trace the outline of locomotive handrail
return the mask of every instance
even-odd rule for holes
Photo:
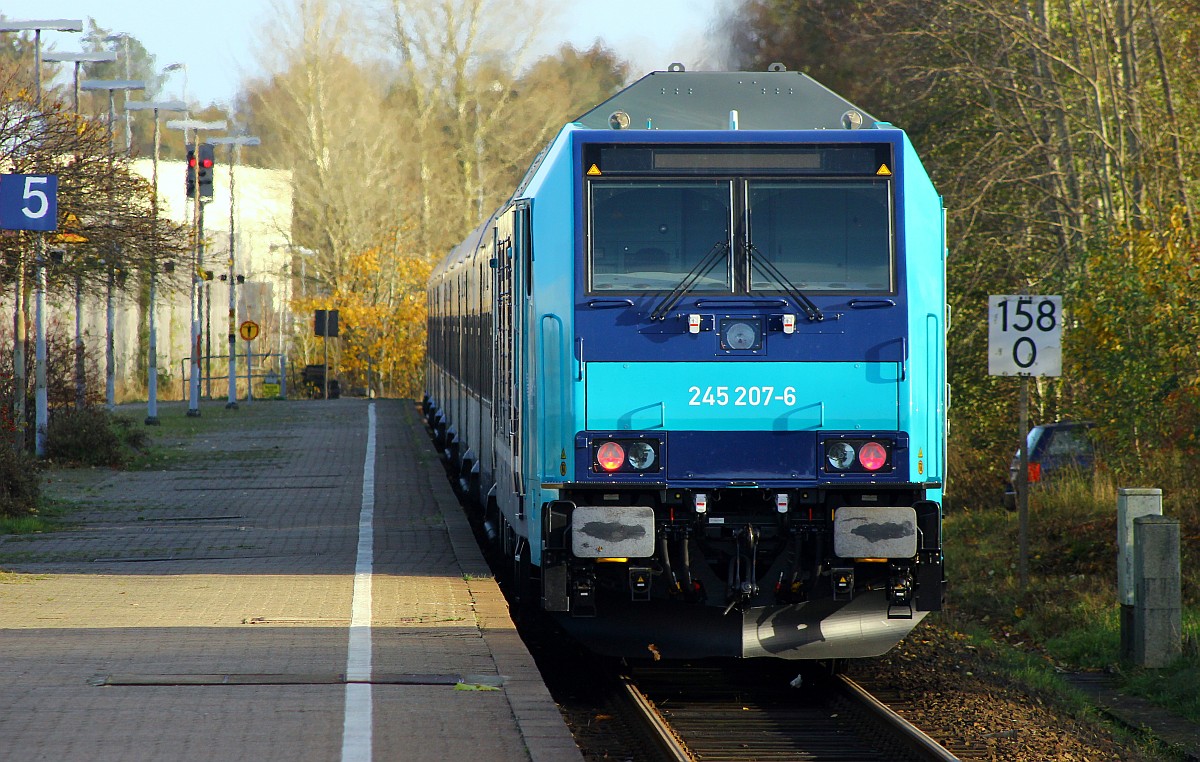
[[[850,308],[855,309],[878,309],[896,306],[896,301],[892,299],[853,299],[848,302]]]
[[[634,302],[630,299],[595,299],[588,301],[587,306],[594,309],[615,309],[625,307],[634,307]]]

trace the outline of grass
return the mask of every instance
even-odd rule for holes
[[[17,516],[0,516],[0,535],[27,536],[61,530],[70,526],[67,517],[76,508],[73,504],[63,501],[49,499],[43,496],[39,508],[33,513]]]
[[[144,426],[151,439],[150,446],[127,465],[130,470],[166,470],[184,463],[194,465],[228,460],[231,456],[220,449],[207,453],[179,446],[209,436],[219,438],[244,429],[252,428],[261,429],[265,423],[278,427],[285,426],[290,416],[280,416],[278,407],[267,408],[276,403],[272,400],[249,402],[240,402],[237,410],[226,409],[223,402],[207,401],[201,403],[199,416],[187,416],[187,402],[159,403],[157,426]],[[123,405],[119,410],[124,416],[131,417],[140,411],[144,419],[145,405]]]
[[[34,515],[15,517],[0,517],[0,535],[25,535],[38,534],[51,531],[55,528],[55,524],[40,516]]]
[[[947,618],[957,627],[980,627],[1007,650],[1035,657],[1013,668],[1020,680],[1030,682],[1053,681],[1057,671],[1105,671],[1116,675],[1128,691],[1145,696],[1194,721],[1200,721],[1200,563],[1200,509],[1194,495],[1171,495],[1164,489],[1164,514],[1180,520],[1181,534],[1184,656],[1166,670],[1142,670],[1120,660],[1120,624],[1116,585],[1116,489],[1110,478],[1100,475],[1093,479],[1077,478],[1032,494],[1029,514],[1029,584],[1022,590],[1019,572],[1018,514],[998,507],[956,510],[947,515],[944,526],[949,585]]]

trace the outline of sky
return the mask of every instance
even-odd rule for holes
[[[179,62],[186,65],[186,84],[183,70],[172,73],[159,96],[169,98],[185,97],[191,102],[231,104],[243,79],[261,74],[258,51],[264,30],[276,12],[276,0],[211,0],[178,4],[179,11],[168,11],[166,5],[145,0],[0,0],[0,14],[10,20],[84,19],[93,18],[100,27],[133,35],[155,56],[158,68]],[[718,12],[729,0],[543,0],[556,4],[541,36],[538,52],[550,53],[565,41],[585,49],[599,38],[618,55],[632,63],[634,78],[680,61],[690,70],[716,68],[711,29]],[[78,34],[47,31],[42,34],[43,48],[67,52],[81,50]],[[197,14],[198,8],[205,32],[187,33],[198,26],[187,19]],[[62,65],[64,82],[72,67]]]

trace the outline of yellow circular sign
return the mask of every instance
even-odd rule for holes
[[[242,339],[246,341],[253,341],[259,334],[259,328],[258,324],[252,321],[244,321],[239,328],[239,332]]]

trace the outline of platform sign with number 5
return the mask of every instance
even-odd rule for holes
[[[5,174],[0,176],[0,229],[17,230],[52,231],[57,229],[57,190],[58,178],[54,175],[37,175]]]
[[[1009,295],[989,297],[989,352],[988,357],[989,375],[1016,376],[1062,376],[1061,330],[1062,318],[1062,296],[1039,296]]]

